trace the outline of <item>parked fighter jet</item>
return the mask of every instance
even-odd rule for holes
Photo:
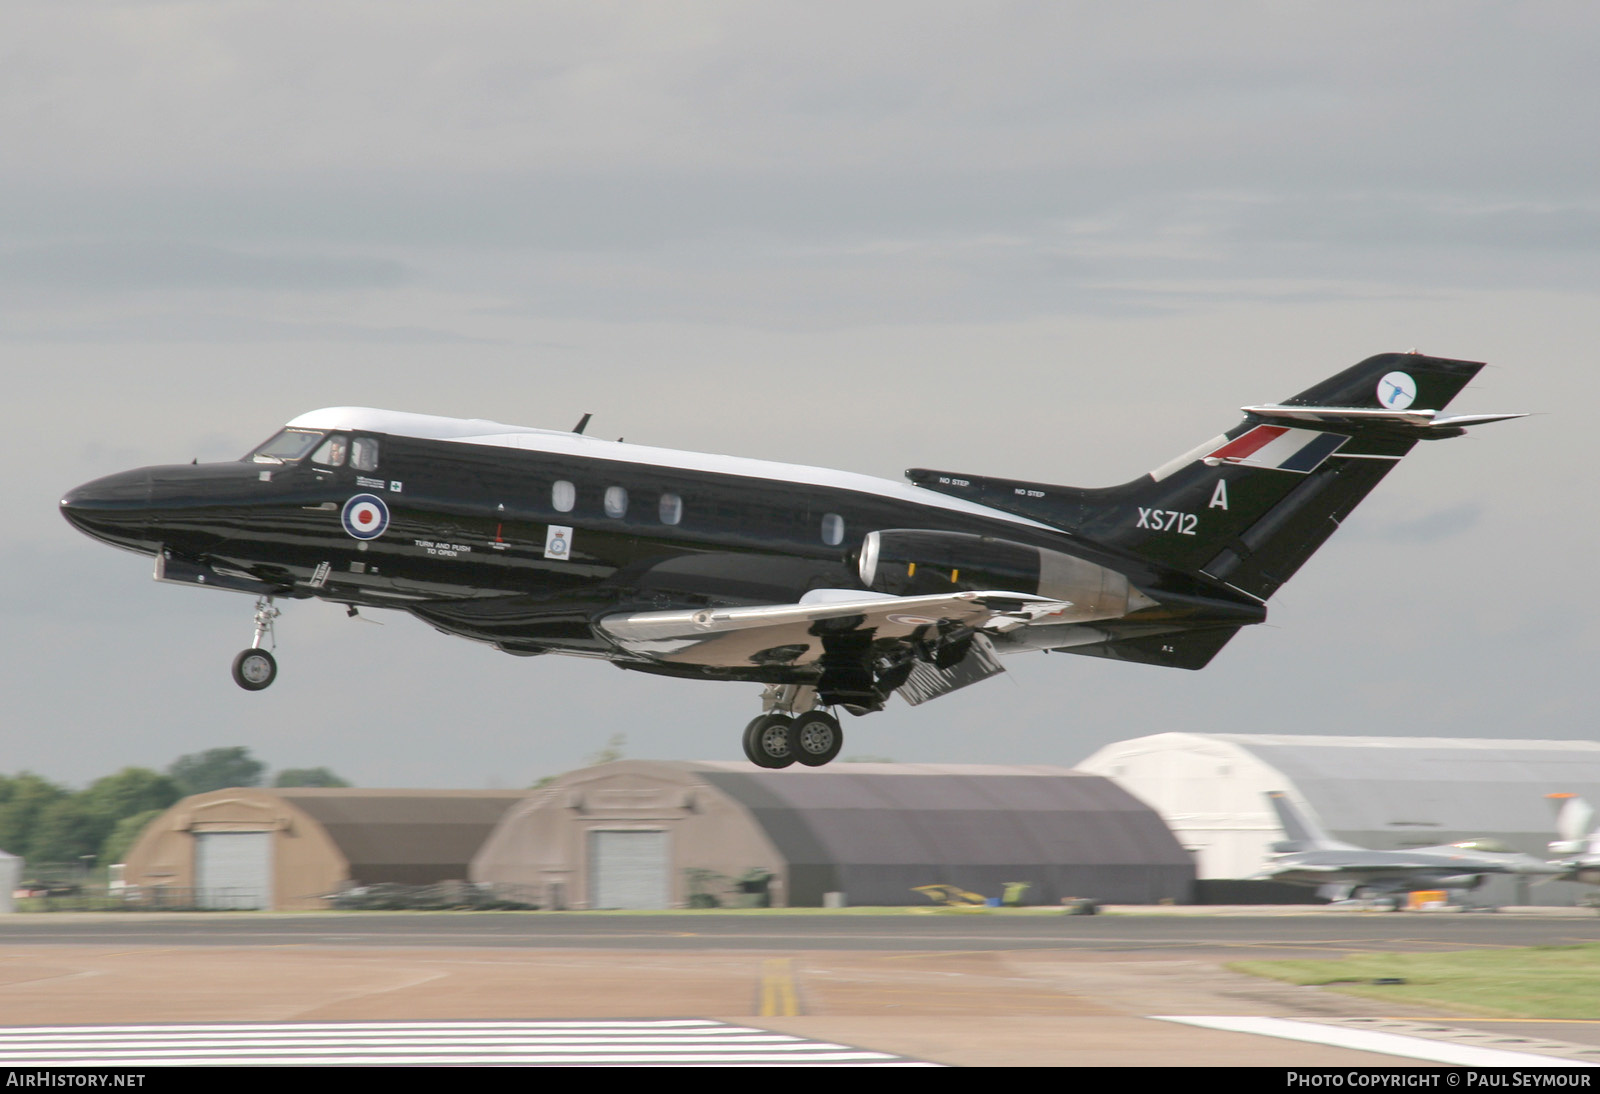
[[[1495,841],[1484,839],[1405,850],[1371,850],[1335,840],[1307,815],[1298,811],[1283,792],[1273,791],[1266,795],[1278,816],[1287,839],[1273,844],[1274,858],[1251,878],[1326,888],[1338,900],[1352,895],[1378,897],[1398,909],[1398,895],[1417,890],[1467,891],[1477,888],[1488,874],[1506,874],[1553,880],[1561,874],[1561,867],[1512,850]]]
[[[1002,671],[996,654],[1045,649],[1197,670],[1243,626],[1265,620],[1265,603],[1418,440],[1459,436],[1466,427],[1519,415],[1447,415],[1440,413],[1482,364],[1406,353],[1372,357],[1281,403],[1245,407],[1242,423],[1124,486],[1086,489],[913,468],[909,484],[828,470],[609,442],[567,432],[345,406],[302,415],[238,462],[152,467],[113,475],[75,489],[60,502],[64,517],[92,537],[155,556],[157,579],[257,595],[255,640],[233,663],[237,684],[253,691],[273,683],[277,662],[266,647],[282,598],[320,598],[348,606],[404,609],[444,632],[483,641],[514,655],[561,653],[603,657],[623,668],[683,677],[763,683],[765,713],[745,728],[745,753],[763,767],[828,763],[843,743],[833,706],[858,714],[879,710],[895,692],[915,705]]]

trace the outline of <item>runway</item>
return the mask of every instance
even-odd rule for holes
[[[1588,1063],[1600,1061],[1600,1028],[1593,1023],[1509,1022],[1458,1019],[1230,973],[1221,964],[1245,957],[1340,955],[1347,952],[1563,944],[1600,941],[1600,920],[1591,914],[1486,915],[1305,914],[1107,915],[1100,917],[522,914],[220,915],[28,915],[0,921],[0,1026],[437,1023],[701,1020],[911,1061],[956,1065],[1389,1066],[1452,1061],[1469,1049]],[[1396,1047],[1419,1043],[1421,1056],[1396,1054]],[[1240,1019],[1281,1020],[1253,1027]]]

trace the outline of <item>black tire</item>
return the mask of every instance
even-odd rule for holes
[[[788,716],[780,714],[767,714],[755,719],[746,727],[743,737],[743,746],[747,758],[757,766],[770,769],[780,769],[791,765],[796,759],[792,741],[792,721]]]
[[[277,667],[275,659],[269,651],[255,648],[242,650],[235,658],[232,667],[233,679],[239,687],[251,691],[263,690],[272,684],[276,677]]]
[[[812,711],[796,717],[790,732],[790,749],[797,761],[805,766],[819,767],[827,764],[837,757],[842,747],[843,735],[839,722],[831,715],[823,711]]]

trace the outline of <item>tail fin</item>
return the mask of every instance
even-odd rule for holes
[[[1321,850],[1359,850],[1352,845],[1333,839],[1314,820],[1298,811],[1283,791],[1267,792],[1266,797],[1276,813],[1288,842],[1275,845],[1276,850],[1294,852]]]
[[[1130,555],[1164,570],[1224,585],[1263,601],[1285,583],[1418,440],[1457,436],[1468,426],[1520,415],[1444,415],[1440,413],[1482,367],[1482,363],[1423,356],[1415,353],[1374,356],[1280,403],[1246,407],[1242,423],[1133,482],[1103,489],[1083,489],[912,469],[907,475],[918,485],[1044,522],[1125,556]]]
[[[1568,793],[1546,795],[1557,806],[1556,827],[1558,839],[1547,845],[1551,854],[1600,859],[1600,828],[1595,828],[1595,811],[1582,797]]]

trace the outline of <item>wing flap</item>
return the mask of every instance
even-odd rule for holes
[[[909,705],[917,706],[1005,671],[989,641],[983,635],[977,635],[967,656],[957,663],[942,669],[925,662],[917,662],[913,667],[906,682],[895,690]]]
[[[852,632],[870,632],[873,638],[913,640],[943,625],[962,625],[978,630],[1002,631],[1071,612],[1071,603],[1002,590],[907,597],[861,592],[840,598],[841,590],[817,590],[801,603],[615,614],[597,620],[598,631],[625,651],[660,661],[734,668],[768,665],[803,665],[817,661],[823,653],[823,636]]]

